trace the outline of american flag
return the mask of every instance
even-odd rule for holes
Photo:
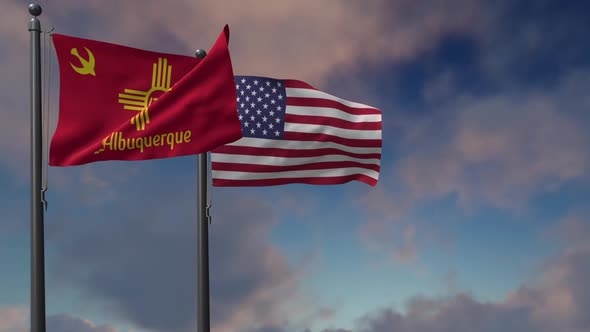
[[[268,186],[292,183],[301,183],[321,185],[340,184],[356,180],[374,186],[378,182],[382,145],[382,111],[373,107],[345,100],[318,90],[304,82],[296,80],[283,80],[254,76],[235,76],[238,110],[243,136],[240,140],[217,148],[211,152],[213,186]]]

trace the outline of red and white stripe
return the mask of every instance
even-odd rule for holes
[[[251,138],[245,137],[235,142],[218,148],[212,151],[212,177],[214,186],[268,186],[292,183],[302,183],[323,185],[344,183],[355,180],[374,186],[378,182],[382,145],[382,116],[380,110],[370,106],[345,100],[318,90],[303,82],[294,80],[285,80],[286,94],[285,132],[282,140]]]

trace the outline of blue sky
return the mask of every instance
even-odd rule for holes
[[[44,11],[40,21],[53,25],[59,33],[168,53],[191,54],[195,48],[209,48],[226,23],[231,27],[230,48],[235,74],[300,79],[336,96],[378,107],[383,113],[383,157],[379,183],[375,188],[357,182],[336,186],[289,185],[265,188],[214,188],[211,233],[212,326],[215,332],[350,332],[401,331],[405,332],[488,331],[590,332],[590,287],[590,247],[585,241],[590,235],[590,100],[587,91],[590,81],[589,25],[584,18],[590,6],[582,1],[444,1],[373,0],[355,4],[335,0],[321,1],[214,1],[184,2],[91,0],[84,1],[41,1]],[[133,162],[106,162],[66,168],[50,168],[46,233],[47,308],[49,332],[180,332],[196,330],[196,157],[182,157],[164,160]],[[0,69],[4,76],[0,88],[0,332],[28,332],[29,283],[28,90],[28,2],[8,0],[0,15]],[[50,116],[50,135],[56,127],[58,80],[54,56]]]

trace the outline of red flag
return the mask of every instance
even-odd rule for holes
[[[229,30],[227,25],[207,56],[203,60],[193,57],[147,51],[109,43],[54,34],[53,39],[58,59],[60,72],[60,108],[57,128],[51,142],[49,164],[53,166],[70,166],[108,160],[142,160],[190,155],[209,151],[218,146],[235,141],[242,137],[237,111],[236,96],[231,60],[228,48]]]

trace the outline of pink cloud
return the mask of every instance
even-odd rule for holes
[[[420,133],[414,138],[409,139],[403,147],[409,154],[399,162],[398,174],[415,199],[444,196],[452,193],[457,194],[461,206],[485,204],[506,208],[517,208],[525,204],[531,196],[539,193],[557,190],[563,183],[587,177],[590,158],[587,147],[590,137],[585,128],[589,120],[584,114],[582,105],[568,109],[571,92],[571,80],[577,80],[579,84],[585,84],[590,76],[582,77],[571,76],[564,78],[556,88],[539,91],[522,91],[518,93],[476,98],[467,96],[444,106],[436,113],[445,113],[446,120],[440,122],[424,121],[417,123]]]
[[[23,307],[0,307],[0,332],[24,332],[28,330],[28,310]]]
[[[109,325],[104,325],[98,326],[89,320],[65,314],[60,314],[47,317],[46,326],[48,331],[71,332],[119,332],[119,330]],[[27,308],[14,306],[12,307],[0,307],[0,332],[26,332],[30,331],[29,311]]]
[[[102,37],[138,45],[148,43],[136,36],[157,35],[162,28],[191,50],[196,47],[206,47],[224,24],[229,23],[233,31],[231,45],[235,72],[246,74],[265,74],[283,77],[293,77],[320,83],[331,73],[354,68],[361,61],[377,62],[405,60],[435,45],[440,37],[452,31],[475,32],[483,23],[480,5],[476,2],[456,0],[441,6],[404,0],[367,2],[362,5],[331,0],[310,4],[292,0],[278,2],[266,1],[241,1],[237,8],[235,2],[210,0],[165,6],[156,1],[144,1],[140,7],[130,3],[95,1],[78,4],[74,2],[63,4],[64,10],[91,8],[100,20],[109,21],[108,28],[96,33]]]
[[[353,71],[361,64],[403,61],[435,46],[438,40],[447,33],[455,31],[474,33],[482,23],[478,3],[462,0],[454,0],[444,6],[427,5],[405,0],[367,2],[362,5],[331,0],[310,4],[293,0],[277,2],[269,1],[241,1],[238,6],[231,1],[215,1],[183,2],[164,6],[160,1],[150,0],[139,3],[109,0],[73,1],[61,1],[59,5],[42,2],[45,11],[40,18],[43,24],[53,24],[56,28],[56,32],[159,51],[192,54],[195,48],[208,49],[225,24],[229,23],[232,33],[230,44],[235,74],[252,74],[301,79],[319,87],[333,74]],[[0,43],[5,46],[0,57],[0,70],[4,76],[12,79],[0,82],[0,94],[2,101],[0,108],[0,130],[5,138],[0,141],[1,156],[0,163],[19,176],[27,176],[22,170],[28,159],[29,76],[27,70],[29,53],[27,27],[29,16],[25,7],[21,2],[9,1],[0,14]],[[57,105],[57,68],[53,60],[53,97],[50,133],[55,129]]]

